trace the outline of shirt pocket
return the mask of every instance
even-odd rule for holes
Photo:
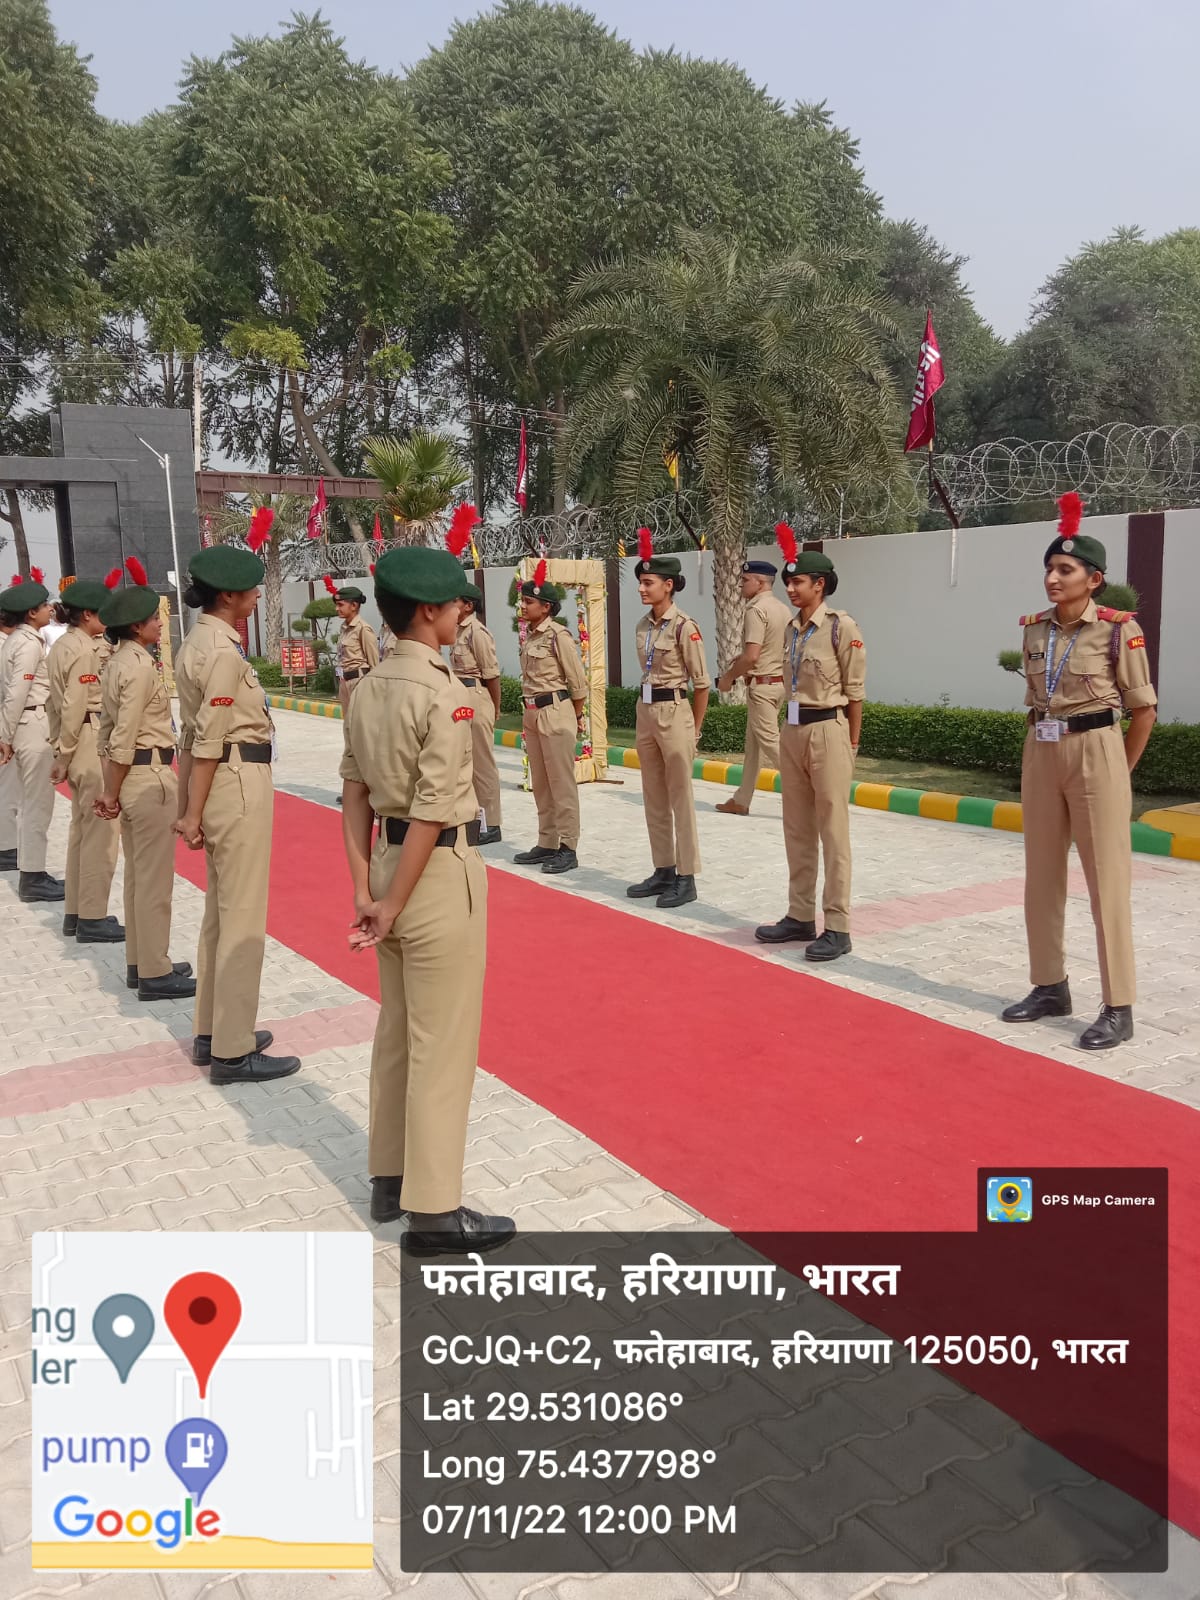
[[[1114,668],[1107,650],[1091,647],[1073,651],[1066,667],[1065,678],[1084,682],[1092,690],[1110,688],[1114,682]]]
[[[796,685],[802,689],[806,684],[818,688],[841,687],[841,674],[839,662],[831,649],[828,655],[809,646],[801,657]]]
[[[678,624],[673,624],[666,632],[660,635],[657,630],[649,636],[643,654],[643,671],[648,652],[653,648],[653,661],[655,670],[665,677],[687,676],[682,657],[682,650],[679,640],[680,630]]]

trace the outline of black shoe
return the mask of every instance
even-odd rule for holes
[[[757,927],[754,936],[759,942],[770,943],[781,943],[790,941],[813,942],[817,937],[815,921],[804,921],[785,916],[776,923]]]
[[[18,871],[18,853],[16,849],[0,851],[0,871]]]
[[[137,990],[139,986],[139,977],[136,965],[127,965],[126,974],[126,987],[131,990]],[[192,976],[192,967],[189,962],[173,962],[171,975],[179,977]]]
[[[502,837],[500,826],[495,826],[482,829],[477,842],[480,847],[500,842]]]
[[[1104,1005],[1096,1022],[1086,1029],[1077,1042],[1081,1049],[1093,1051],[1113,1048],[1133,1037],[1132,1007],[1128,1006],[1112,1006]]]
[[[511,1218],[497,1216],[484,1216],[462,1205],[453,1212],[431,1216],[416,1214],[413,1222],[419,1221],[419,1226],[411,1226],[402,1241],[409,1254],[421,1256],[475,1252],[483,1253],[499,1248],[515,1236],[516,1228]]]
[[[36,872],[23,872],[19,874],[18,894],[22,903],[62,901],[65,897],[65,886],[62,880],[57,880],[44,871]]]
[[[673,881],[665,890],[657,896],[655,903],[658,909],[672,909],[681,907],[697,900],[697,893],[694,875],[676,875]]]
[[[335,797],[335,805],[341,807],[343,804],[343,798],[340,794]]]
[[[267,1081],[288,1076],[299,1070],[301,1063],[297,1056],[268,1056],[256,1050],[238,1058],[225,1058],[211,1057],[210,1082],[214,1085]]]
[[[628,887],[626,891],[627,897],[634,899],[656,897],[668,890],[676,880],[676,868],[673,866],[664,868],[655,868],[651,876],[642,882]]]
[[[833,960],[851,952],[852,947],[850,937],[847,933],[826,929],[816,941],[809,944],[805,952],[806,959],[820,962]]]
[[[71,914],[66,914],[63,919],[62,928],[62,935],[69,938],[75,937],[79,920],[77,915]]]
[[[371,1177],[370,1217],[372,1221],[381,1224],[393,1222],[400,1219],[406,1213],[400,1202],[402,1181],[402,1177]]]
[[[190,974],[180,974],[173,971],[160,977],[150,978],[139,978],[137,993],[139,1001],[144,1002],[189,998],[195,995],[197,984],[195,977]]]
[[[208,1066],[211,1062],[211,1035],[198,1035],[193,1037],[191,1059],[193,1064],[200,1066]],[[268,1030],[258,1030],[255,1035],[255,1052],[262,1053],[273,1043],[273,1033]]]
[[[98,919],[87,919],[81,917],[77,919],[76,934],[77,941],[82,943],[101,942],[124,942],[126,929],[113,915]]]
[[[541,864],[557,854],[559,850],[538,845],[529,850],[516,854],[513,859],[515,864],[529,865],[534,864]]]
[[[541,869],[543,873],[552,874],[557,874],[576,869],[579,864],[575,850],[564,846],[550,859],[544,862]]]
[[[1019,1022],[1036,1021],[1047,1017],[1068,1016],[1073,1012],[1068,980],[1056,984],[1035,986],[1025,999],[1006,1008],[1001,1014],[1001,1019],[1008,1022]]]

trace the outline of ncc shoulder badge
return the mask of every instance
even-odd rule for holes
[[[234,705],[234,701],[233,697],[225,696],[220,697],[215,697],[210,700],[211,706],[222,706],[226,707]]]
[[[1144,649],[1146,645],[1145,637],[1139,635],[1128,640],[1128,648],[1132,650],[1139,649]]]
[[[692,642],[701,642],[701,635],[698,631],[693,633],[689,636]]]
[[[465,706],[460,706],[453,711],[452,718],[455,722],[469,721],[473,719],[475,714],[473,707]]]
[[[99,676],[96,674],[85,674],[79,676],[79,682],[83,684],[99,683]]]
[[[857,638],[850,640],[852,647],[861,649],[865,647],[863,640]]]

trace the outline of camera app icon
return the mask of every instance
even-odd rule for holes
[[[987,1184],[987,1220],[991,1222],[1030,1222],[1033,1212],[1033,1196],[1031,1179],[1027,1177],[1007,1177],[989,1177]]]

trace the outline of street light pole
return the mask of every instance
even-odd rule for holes
[[[181,642],[185,634],[185,615],[173,501],[173,495],[170,476],[170,454],[161,454],[138,435],[139,442],[154,456],[164,471],[166,486],[173,561],[174,565],[174,585],[177,596]]]

